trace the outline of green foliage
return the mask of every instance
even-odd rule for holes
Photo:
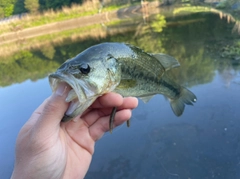
[[[12,15],[14,10],[14,6],[15,0],[0,0],[0,8],[1,8],[0,12],[0,16],[8,17]]]
[[[38,12],[39,6],[38,0],[25,0],[24,3],[25,10],[26,8],[30,13],[34,13]]]
[[[151,26],[155,32],[162,32],[163,28],[167,25],[166,24],[165,16],[164,16],[160,14],[156,15],[156,16],[154,21],[152,21]]]
[[[27,12],[27,11],[24,6],[24,1],[26,0],[17,0],[14,6],[14,12],[13,13],[15,14],[19,14]]]
[[[1,6],[0,8],[0,18],[3,18],[4,16],[4,10]]]
[[[69,6],[71,4],[71,0],[53,0],[55,1],[49,0],[40,0],[39,2],[41,6],[41,9],[59,9],[64,6]]]
[[[80,4],[84,1],[80,0],[39,0],[40,8],[42,10],[55,9],[53,10],[60,9],[64,6],[69,6],[74,3],[75,4]]]
[[[4,86],[9,85],[14,82],[15,83],[19,83],[25,81],[26,79],[37,80],[37,79],[45,77],[50,71],[54,71],[59,65],[59,63],[52,61],[45,60],[44,58],[39,56],[33,52],[24,51],[17,54],[12,58],[16,59],[14,60],[10,63],[1,63],[0,68],[0,86]]]
[[[39,0],[40,8],[42,10],[52,8],[50,6],[51,0]]]
[[[14,9],[14,5],[12,4],[10,4],[4,8],[4,13],[5,17],[8,17],[12,15]]]
[[[214,76],[215,66],[214,62],[210,57],[205,55],[204,52],[204,48],[200,47],[196,49],[195,47],[190,49],[183,46],[181,46],[181,47],[172,51],[173,49],[169,53],[177,59],[181,65],[179,68],[169,71],[174,78],[175,79],[181,84],[189,87],[193,86],[197,84],[203,84],[208,83],[212,81]]]
[[[240,9],[239,4],[239,0],[222,0],[218,3],[220,4],[217,4],[216,8],[221,9],[228,11],[230,10],[230,11],[234,10],[232,11],[239,11]]]
[[[69,6],[71,1],[69,0],[56,0],[54,1],[50,1],[50,8],[60,9],[61,7],[65,6]]]
[[[48,45],[44,45],[42,49],[40,49],[40,50],[45,57],[51,60],[52,59],[53,59],[55,53],[55,49],[53,45],[51,44],[46,44]]]
[[[55,9],[53,10],[60,9],[65,6],[69,6],[73,3],[77,4],[81,4],[82,2],[82,0],[38,0],[0,0],[0,18],[5,17],[11,16],[11,15],[24,13],[28,11],[29,12],[34,13],[38,12],[39,9],[44,10]]]
[[[221,0],[219,4],[218,3],[217,8],[222,9],[229,8],[233,7],[231,6],[235,4],[235,3],[239,3],[239,0]]]

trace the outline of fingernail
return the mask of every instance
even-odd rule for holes
[[[60,83],[57,88],[56,92],[55,93],[60,96],[63,96],[67,88],[67,85],[63,83]]]

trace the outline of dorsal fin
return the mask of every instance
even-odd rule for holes
[[[165,69],[166,71],[172,68],[175,68],[180,66],[179,62],[174,58],[171,56],[165,54],[159,53],[157,54],[152,54],[158,61],[159,59],[159,61]]]

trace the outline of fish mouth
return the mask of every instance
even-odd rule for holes
[[[64,74],[56,72],[49,75],[49,82],[53,92],[55,92],[57,89],[60,83],[63,82],[67,83],[72,89],[69,91],[67,96],[65,100],[66,102],[70,103],[68,108],[62,120],[62,122],[66,122],[83,113],[89,106],[90,105],[86,106],[86,101],[93,96],[94,96],[94,94],[89,85],[87,82],[81,79],[76,79],[72,74],[68,74],[64,73]]]
[[[55,92],[57,90],[58,86],[61,82],[66,82],[73,90],[73,86],[74,86],[71,79],[72,79],[72,75],[67,75],[69,74],[63,75],[61,75],[57,73],[53,73],[49,75],[49,82],[53,92]]]

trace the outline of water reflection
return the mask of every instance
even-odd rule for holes
[[[107,174],[112,178],[120,178],[117,173],[115,176],[110,169],[115,170],[114,166],[110,165],[113,161],[119,159],[119,163],[114,165],[121,166],[121,162],[130,160],[130,166],[131,172],[126,172],[129,178],[167,178],[171,179],[178,178],[191,178],[198,179],[207,178],[230,179],[235,179],[239,178],[240,145],[238,136],[240,112],[238,112],[239,96],[238,92],[240,87],[235,84],[226,89],[221,81],[221,77],[218,72],[211,83],[202,85],[192,89],[198,97],[198,102],[193,109],[188,109],[184,115],[178,119],[174,118],[166,104],[166,101],[159,96],[156,97],[147,105],[140,103],[139,109],[134,111],[134,116],[130,130],[125,128],[115,133],[113,137],[108,135],[103,138],[101,142],[97,143],[97,150],[90,171],[86,178],[95,178],[96,175],[101,178]],[[104,155],[105,150],[112,151]],[[124,145],[128,141],[131,145]]]
[[[96,145],[96,149],[91,166],[86,178],[156,178],[171,179],[182,178],[201,179],[205,178],[236,179],[240,178],[240,139],[238,135],[240,123],[239,101],[240,97],[240,64],[238,51],[234,50],[239,47],[237,40],[240,36],[236,33],[231,33],[235,23],[228,23],[226,19],[220,19],[217,13],[207,13],[199,13],[179,15],[174,17],[160,14],[150,15],[148,19],[129,19],[112,23],[103,24],[104,28],[104,35],[93,34],[89,37],[79,38],[65,37],[61,41],[51,42],[30,50],[25,50],[3,58],[0,63],[0,98],[1,114],[0,141],[4,141],[0,145],[0,165],[2,169],[8,167],[8,170],[0,171],[0,175],[4,178],[9,178],[13,165],[14,142],[19,130],[35,108],[51,93],[46,75],[54,70],[64,61],[74,56],[91,45],[107,41],[126,42],[140,47],[148,52],[155,53],[160,52],[169,54],[175,57],[180,61],[181,67],[170,71],[171,75],[182,84],[191,88],[199,99],[194,108],[188,108],[180,118],[176,118],[172,113],[168,103],[160,95],[156,96],[147,104],[140,102],[139,106],[134,112],[130,128],[128,130],[125,125],[111,134],[107,134]],[[3,159],[3,156],[8,156],[9,160]]]
[[[180,61],[181,68],[175,72],[175,76],[179,76],[181,72],[181,78],[177,78],[184,84],[190,86],[210,82],[213,78],[215,70],[219,70],[218,66],[225,66],[223,65],[218,65],[225,62],[233,65],[235,69],[239,69],[239,60],[235,58],[234,65],[232,59],[220,59],[220,56],[214,55],[218,53],[218,48],[222,48],[219,39],[222,39],[229,38],[233,39],[236,35],[232,34],[230,28],[234,24],[228,24],[220,19],[216,14],[199,14],[179,16],[177,17],[165,19],[163,15],[159,15],[152,16],[151,20],[147,24],[128,21],[115,25],[108,25],[107,29],[122,28],[125,30],[114,35],[110,34],[105,37],[93,38],[77,40],[69,38],[65,38],[63,42],[55,44],[51,43],[46,44],[38,49],[27,51],[26,50],[7,57],[1,61],[0,70],[0,86],[7,86],[15,83],[19,83],[28,79],[36,80],[45,76],[56,69],[61,63],[77,54],[88,47],[101,42],[108,41],[126,42],[138,46],[148,52],[155,53],[160,52],[170,54]],[[183,19],[189,23],[175,24],[173,23]],[[195,21],[191,21],[191,19],[195,20],[199,18],[204,18],[203,22]],[[210,45],[212,44],[216,45],[213,47]]]

